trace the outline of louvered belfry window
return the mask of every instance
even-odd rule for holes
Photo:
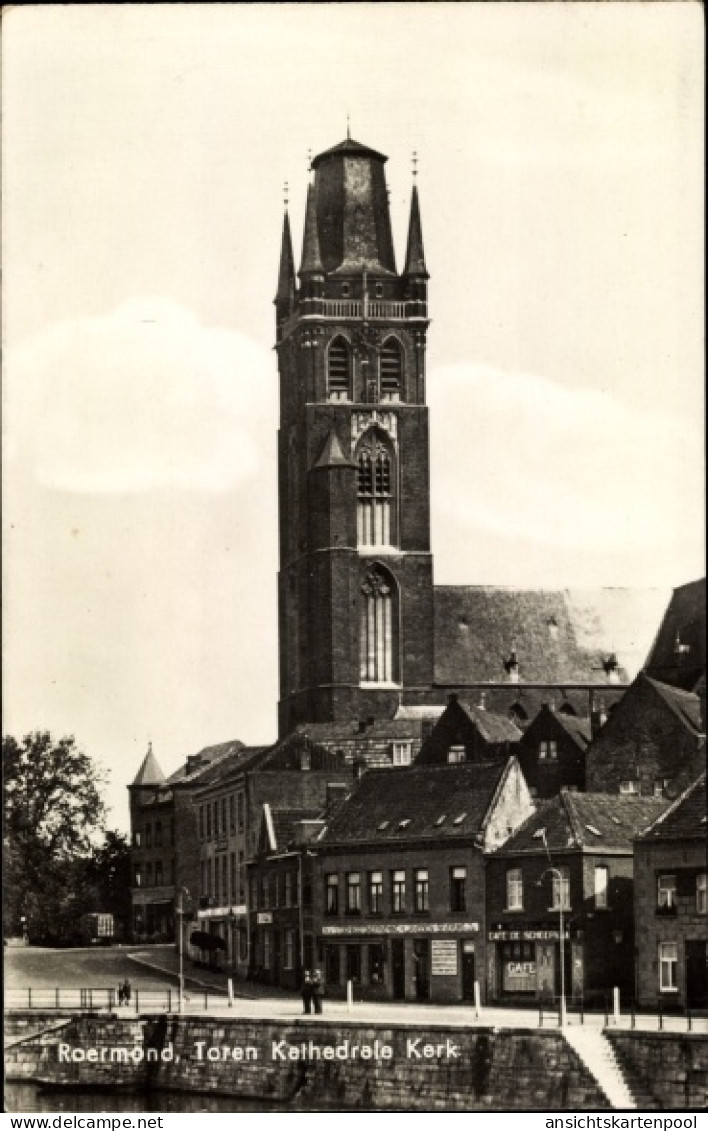
[[[349,400],[350,376],[350,352],[347,342],[341,338],[335,338],[329,347],[327,376],[328,386],[328,396],[330,400]]]
[[[394,338],[389,338],[383,344],[380,356],[381,400],[390,401],[399,399],[401,390],[403,365],[402,352],[399,342]]]
[[[358,471],[357,522],[357,541],[360,546],[387,546],[392,544],[391,514],[392,482],[392,472],[391,457],[385,446],[373,436],[360,449],[357,462]]]

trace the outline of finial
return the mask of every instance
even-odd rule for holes
[[[418,172],[417,168],[418,160],[417,151],[413,150],[412,157],[411,159],[412,163],[412,173],[414,178],[416,178]]]
[[[312,172],[312,162],[313,156],[312,149],[308,147],[307,154],[308,168],[308,172]]]
[[[350,116],[348,112],[346,116],[347,124],[347,140],[351,140],[350,127]]]
[[[286,211],[288,206],[289,200],[289,186],[287,181],[285,181],[283,190],[284,194],[284,204]]]

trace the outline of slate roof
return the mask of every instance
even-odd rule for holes
[[[703,578],[679,587],[674,590],[645,664],[647,674],[665,683],[695,691],[706,670],[706,579]]]
[[[700,700],[696,694],[663,683],[650,677],[644,673],[640,673],[639,679],[644,679],[648,682],[684,725],[696,735],[701,735],[703,731],[701,720]]]
[[[572,739],[581,750],[586,750],[589,745],[592,738],[592,732],[590,720],[566,714],[558,711],[554,713],[554,718]]]
[[[563,789],[558,796],[546,802],[497,850],[499,854],[512,855],[519,853],[545,854],[544,839],[538,834],[541,829],[545,830],[545,840],[551,854],[573,850],[597,852],[632,852],[632,840],[647,828],[669,805],[665,799],[597,793],[580,793]]]
[[[147,752],[135,778],[131,784],[133,786],[162,785],[165,781],[165,776],[154,754],[151,743],[149,743]]]
[[[350,156],[371,157],[384,162],[388,160],[386,156],[348,137],[342,142],[324,151],[316,156],[312,162],[312,168],[315,168],[326,159],[339,156]]]
[[[620,682],[628,682],[641,667],[666,599],[666,592],[657,589],[525,590],[488,586],[436,586],[434,591],[435,611],[435,682],[448,686],[509,681],[504,662],[515,651],[520,682],[546,684],[583,683],[603,684],[609,681],[603,665],[613,653],[618,659]]]
[[[228,779],[231,774],[240,773],[247,768],[251,768],[260,761],[270,748],[261,746],[249,747],[239,743],[234,749],[226,750],[219,756],[215,757],[208,765],[197,770],[192,774],[185,774],[178,784],[195,784],[201,787],[214,786],[220,786]],[[232,744],[221,744],[225,747]]]
[[[521,738],[523,733],[508,716],[498,714],[462,701],[458,700],[460,706],[485,740],[490,743],[518,742]]]
[[[370,770],[360,780],[344,806],[333,816],[319,842],[326,844],[357,843],[392,843],[404,841],[474,837],[482,831],[487,813],[508,766],[497,762],[458,765]]]
[[[322,813],[321,807],[317,808],[283,809],[275,809],[271,806],[270,810],[275,841],[274,850],[280,852],[285,851],[294,840],[296,824],[300,821],[317,819]]]
[[[639,839],[644,841],[698,839],[705,841],[708,830],[706,820],[706,774],[704,773],[685,790]]]

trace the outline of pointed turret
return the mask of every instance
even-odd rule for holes
[[[414,276],[425,279],[429,278],[425,262],[417,186],[413,184],[407,246],[404,274],[410,276]]]
[[[165,776],[152,750],[152,743],[149,743],[146,755],[135,778],[131,784],[135,787],[152,786],[160,785],[166,781]]]
[[[317,468],[325,468],[337,466],[354,466],[348,458],[344,455],[338,435],[334,428],[331,428],[327,437],[320,457],[314,466]]]
[[[313,184],[309,184],[308,189],[301,265],[299,273],[300,278],[307,274],[314,275],[324,275],[324,269],[321,257],[318,229],[315,192]]]
[[[278,320],[287,317],[292,313],[294,306],[296,286],[294,260],[288,211],[286,207],[284,217],[277,291],[275,301]]]

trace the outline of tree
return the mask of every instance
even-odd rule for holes
[[[94,849],[88,862],[87,875],[93,890],[93,905],[90,910],[111,912],[124,930],[129,926],[131,918],[131,895],[132,871],[130,846],[126,836],[114,830],[107,830],[102,844]]]
[[[77,747],[74,737],[68,736],[55,741],[47,730],[27,734],[19,743],[12,735],[3,738],[4,801],[5,813],[5,933],[19,933],[24,918],[30,937],[56,937],[62,920],[75,919],[81,899],[80,892],[86,882],[85,867],[105,820],[105,806],[100,792],[105,780],[89,757]]]

